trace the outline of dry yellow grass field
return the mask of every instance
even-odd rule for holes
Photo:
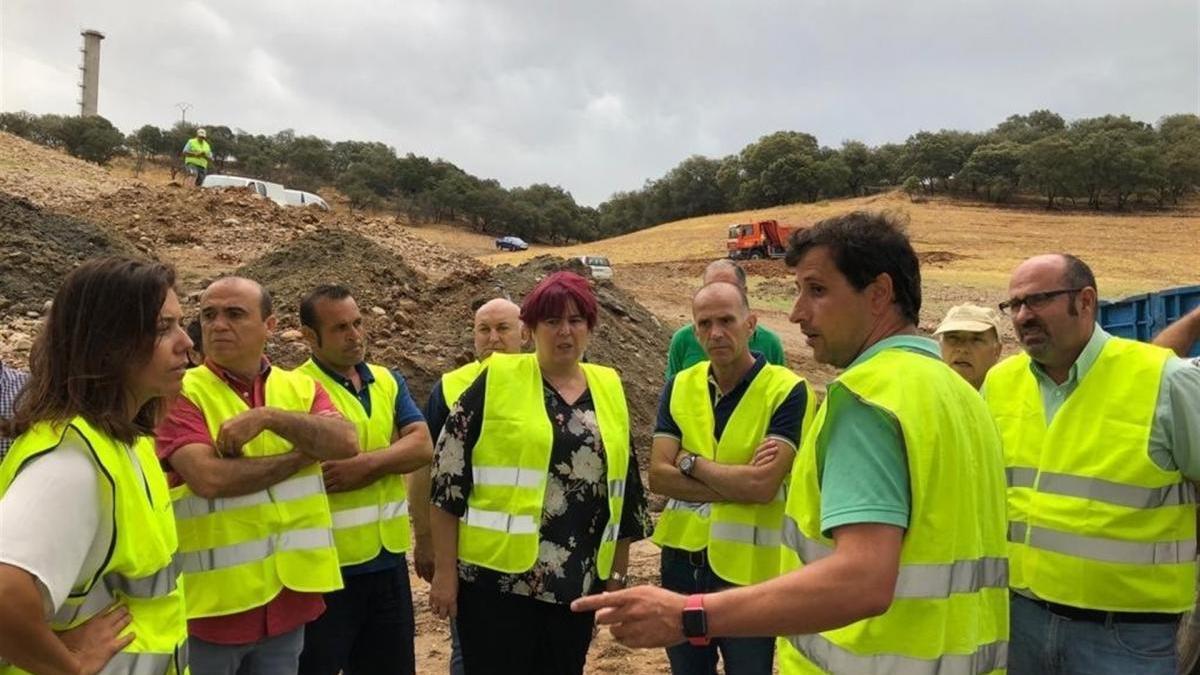
[[[909,232],[919,253],[946,252],[948,261],[924,267],[926,280],[999,289],[1006,286],[1009,273],[1020,260],[1037,253],[1055,251],[1073,252],[1089,263],[1096,272],[1103,296],[1111,298],[1170,286],[1200,282],[1200,212],[1191,207],[1160,213],[1056,212],[1033,208],[1011,208],[941,199],[916,204],[898,192],[867,197],[691,218],[601,241],[550,250],[559,255],[576,255],[585,252],[606,255],[616,265],[716,258],[725,255],[724,240],[729,224],[772,218],[798,225],[857,209],[891,209],[909,216]],[[490,263],[518,262],[547,249],[526,252],[494,254],[484,257]]]

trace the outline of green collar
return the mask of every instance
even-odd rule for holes
[[[881,340],[871,345],[854,360],[847,369],[851,368],[870,359],[882,351],[888,349],[897,348],[926,353],[926,355],[941,359],[940,346],[937,341],[927,337],[914,335],[896,335]]]

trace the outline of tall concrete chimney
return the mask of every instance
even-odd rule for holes
[[[100,57],[100,42],[106,37],[101,32],[91,29],[80,32],[83,38],[81,74],[80,90],[81,88],[80,111],[80,116],[92,116],[98,114],[99,65]]]

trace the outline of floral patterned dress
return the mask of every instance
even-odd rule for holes
[[[601,589],[596,563],[601,537],[609,516],[606,474],[606,459],[590,391],[585,391],[573,405],[567,404],[553,387],[542,381],[545,404],[554,432],[548,479],[540,528],[538,557],[531,570],[513,575],[459,561],[460,580],[506,593],[527,596],[550,603],[563,604]],[[452,408],[435,449],[432,471],[432,504],[461,518],[465,513],[472,484],[472,452],[481,432],[487,372],[470,386]],[[652,526],[632,442],[618,539],[638,540],[649,536]]]

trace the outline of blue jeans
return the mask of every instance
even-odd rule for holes
[[[1135,623],[1110,620],[1103,622],[1073,619],[1057,615],[1037,602],[1013,593],[1011,605],[1011,631],[1008,666],[1010,675],[1176,675],[1176,633],[1179,623]]]
[[[305,630],[302,626],[293,631],[244,645],[225,645],[206,642],[193,636],[189,638],[189,665],[192,675],[278,675],[284,673],[293,673],[297,672],[300,653],[303,646]]]
[[[697,647],[685,642],[666,649],[673,675],[715,675],[718,657],[723,661],[725,675],[771,675],[774,656],[775,639],[771,637],[755,638],[715,638],[705,647]],[[735,586],[715,574],[707,562],[706,552],[692,553],[664,546],[661,561],[662,587],[675,592],[689,594],[712,592]]]

